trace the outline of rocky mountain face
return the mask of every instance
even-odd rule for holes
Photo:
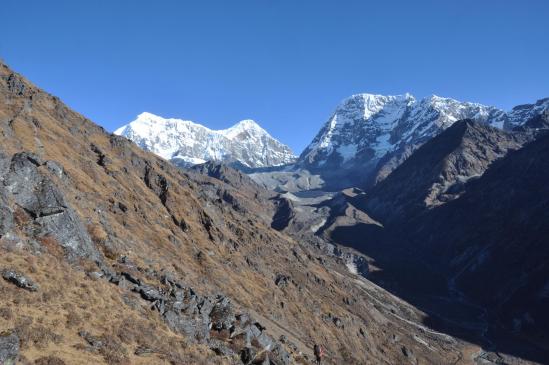
[[[470,119],[465,119],[455,123],[436,138],[422,146],[384,180],[369,190],[365,202],[365,210],[381,221],[386,223],[407,217],[437,206],[458,198],[464,193],[467,182],[479,178],[493,162],[503,157],[510,151],[519,149],[532,138],[531,134],[507,132],[484,123],[476,122]]]
[[[202,172],[180,169],[120,136],[110,134],[5,66],[0,63],[0,272],[0,363],[18,361],[25,364],[299,364],[311,364],[313,343],[320,343],[327,349],[326,363],[341,364],[415,363],[468,364],[470,355],[479,351],[480,347],[426,327],[427,315],[348,269],[347,262],[313,244],[271,227],[275,201],[264,197],[257,185],[247,186],[246,177],[213,165],[202,166]]]
[[[320,175],[325,182],[325,189],[335,189],[353,186],[369,187],[384,179],[388,175],[420,146],[459,120],[470,119],[504,130],[512,130],[547,108],[548,99],[540,100],[536,104],[519,106],[507,113],[496,108],[475,103],[461,102],[452,99],[433,96],[418,101],[411,95],[388,96],[368,94],[359,94],[350,97],[342,102],[308,147],[301,154],[297,163],[300,168],[309,170],[311,173]]]
[[[284,165],[294,162],[295,157],[290,149],[272,137],[262,128],[252,120],[244,120],[225,130],[212,130],[194,122],[178,119],[167,119],[148,113],[142,113],[132,122],[118,129],[113,133],[125,137],[133,141],[143,149],[154,153],[183,167],[187,167],[211,161],[227,163],[240,168],[257,168]]]
[[[471,339],[475,337],[488,348],[542,362],[549,355],[546,330],[548,318],[544,309],[548,303],[545,294],[549,271],[549,244],[546,225],[548,200],[546,169],[549,136],[546,128],[549,113],[542,112],[520,123],[521,127],[506,131],[472,120],[460,120],[423,145],[382,181],[354,200],[354,205],[374,221],[361,220],[350,225],[337,224],[326,232],[332,241],[353,247],[373,258],[381,270],[377,272],[370,271],[369,278],[423,309],[434,318],[446,318],[446,331]],[[476,327],[468,324],[476,320]],[[440,304],[436,298],[444,298]],[[341,220],[346,214],[339,214]]]
[[[493,163],[480,178],[467,184],[462,196],[439,207],[400,221],[403,225],[401,232],[409,238],[402,242],[415,248],[421,257],[435,265],[448,275],[451,288],[462,292],[465,297],[489,309],[490,315],[497,317],[503,327],[527,337],[547,350],[547,329],[549,325],[549,317],[546,310],[549,300],[546,294],[549,277],[549,229],[548,225],[549,191],[547,184],[549,161],[549,134],[543,134],[520,150],[508,153],[504,158]]]

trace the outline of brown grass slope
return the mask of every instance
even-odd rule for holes
[[[120,257],[125,256],[138,267],[136,275],[153,286],[163,286],[150,272],[169,272],[203,295],[223,294],[229,296],[240,310],[250,312],[274,339],[284,334],[292,362],[307,362],[313,343],[321,343],[327,348],[329,362],[340,364],[469,363],[468,352],[476,348],[420,326],[423,314],[362,278],[348,274],[341,263],[270,228],[270,209],[268,203],[248,194],[245,189],[234,189],[220,181],[190,172],[183,172],[122,138],[114,136],[64,105],[59,99],[44,92],[0,63],[0,151],[7,157],[22,151],[33,152],[45,161],[55,161],[64,171],[59,175],[40,167],[54,181],[89,232],[94,244],[101,253],[102,265],[115,271]],[[5,281],[0,280],[0,330],[15,330],[21,338],[21,352],[26,364],[47,356],[58,358],[67,364],[131,363],[139,364],[240,363],[239,356],[217,356],[209,348],[169,329],[156,311],[134,293],[89,274],[98,270],[97,265],[85,258],[68,263],[62,244],[49,237],[32,238],[27,235],[30,217],[13,205],[18,241],[5,236],[0,239],[0,268],[15,268],[33,279],[41,286],[37,292],[24,291]],[[81,330],[102,339],[104,346],[94,352],[80,334]],[[286,276],[285,286],[275,283],[278,274]],[[35,363],[47,363],[47,358]]]

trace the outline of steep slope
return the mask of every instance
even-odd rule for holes
[[[515,107],[508,113],[509,121],[507,125],[508,129],[511,129],[519,127],[527,121],[534,119],[549,110],[549,98],[539,99],[535,104],[526,104],[520,105]]]
[[[194,122],[177,119],[167,119],[148,113],[141,113],[136,120],[118,129],[114,133],[125,137],[133,141],[142,148],[174,162],[182,166],[190,166],[208,161],[214,161],[234,164],[246,168],[253,168],[284,165],[294,161],[295,157],[290,149],[273,138],[253,120],[244,120],[225,130],[212,130]]]
[[[341,260],[323,253],[272,229],[264,217],[269,202],[250,196],[220,180],[190,171],[182,171],[121,137],[111,135],[3,65],[0,65],[1,200],[0,241],[1,294],[0,328],[13,331],[0,336],[3,345],[16,339],[25,362],[137,364],[168,364],[309,363],[313,343],[325,345],[329,363],[342,364],[425,362],[443,364],[467,363],[468,354],[480,348],[424,327],[426,315],[362,278],[349,274]]]
[[[424,210],[440,205],[457,198],[464,193],[467,182],[481,176],[493,161],[503,157],[511,150],[519,149],[529,138],[528,134],[511,133],[471,120],[462,120],[454,124],[437,137],[422,146],[384,180],[369,190],[364,209],[375,217],[386,224],[393,221],[415,215]]]
[[[520,132],[508,132],[469,120],[459,121],[422,146],[384,180],[367,192],[356,205],[382,224],[360,222],[350,227],[338,226],[330,234],[333,241],[351,246],[374,258],[381,271],[372,273],[369,277],[402,296],[435,317],[446,318],[451,333],[469,337],[477,329],[486,345],[503,352],[513,352],[538,361],[549,356],[547,337],[546,288],[549,277],[549,242],[546,222],[548,205],[547,174],[549,135],[538,127],[546,124],[546,113],[524,122]],[[536,126],[534,131],[525,129],[528,125]]]
[[[521,125],[525,121],[540,113],[548,107],[547,99],[541,100],[533,105],[525,105],[517,107],[507,114],[496,108],[475,103],[461,102],[452,99],[433,96],[418,101],[411,95],[388,96],[368,94],[358,94],[344,100],[310,144],[299,157],[298,166],[322,177],[326,182],[326,189],[338,189],[352,186],[369,187],[384,179],[420,146],[459,120],[470,119],[502,129],[509,130]]]
[[[460,198],[411,219],[403,227],[409,245],[414,247],[423,258],[438,266],[448,274],[452,288],[462,291],[467,298],[486,307],[503,325],[539,343],[548,353],[547,330],[549,326],[547,287],[549,280],[549,230],[548,226],[549,190],[547,183],[549,162],[549,135],[545,134],[518,151],[509,153],[505,158],[493,163],[483,176],[467,185],[466,191]]]

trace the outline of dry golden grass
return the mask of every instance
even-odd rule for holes
[[[236,304],[256,313],[273,337],[284,335],[298,345],[299,351],[311,355],[313,343],[324,343],[333,362],[353,364],[402,363],[406,361],[399,347],[387,346],[394,334],[424,362],[440,363],[457,356],[456,346],[430,339],[433,350],[424,348],[413,339],[414,328],[396,320],[390,313],[373,310],[374,304],[357,286],[339,262],[324,256],[323,265],[317,260],[318,252],[270,228],[270,223],[262,217],[268,216],[269,203],[252,198],[245,189],[237,190],[210,178],[180,171],[166,162],[128,142],[111,138],[104,130],[21,78],[27,88],[23,96],[11,94],[5,81],[11,71],[0,64],[0,129],[6,140],[0,147],[6,154],[29,150],[60,164],[67,176],[63,181],[40,166],[62,189],[68,202],[88,227],[91,238],[104,254],[106,264],[113,264],[120,255],[126,255],[141,268],[171,271],[203,295],[221,292],[231,297]],[[46,237],[40,241],[47,252],[38,258],[19,250],[0,254],[0,267],[13,266],[36,280],[42,289],[35,293],[26,292],[2,282],[0,288],[0,328],[40,329],[41,336],[28,338],[22,348],[23,355],[31,362],[45,356],[56,356],[68,364],[107,363],[156,364],[205,364],[229,362],[204,347],[187,344],[184,338],[168,330],[156,312],[143,308],[134,309],[124,303],[123,298],[127,293],[103,280],[92,281],[83,271],[94,269],[83,261],[78,271],[59,258],[53,242]],[[85,351],[86,343],[77,333],[83,329],[115,345],[102,353]],[[167,193],[159,197],[158,186],[146,186],[146,171],[151,176],[161,176],[169,187]],[[220,199],[226,190],[242,204],[244,211],[237,211]],[[274,279],[277,273],[289,275],[294,283],[283,289],[275,286]],[[146,357],[133,355],[137,346],[153,347],[156,352]],[[339,328],[322,317],[328,313],[341,318],[346,326]],[[21,229],[29,223],[29,217],[16,210],[16,222]],[[97,163],[98,157],[91,144],[100,149],[109,158],[103,167]],[[356,298],[352,306],[342,302],[347,297]],[[388,294],[379,294],[383,300],[394,301]],[[367,338],[358,334],[362,328],[368,333]],[[120,211],[119,202],[128,208]],[[184,219],[185,229],[179,224]]]
[[[26,252],[6,252],[0,256],[0,268],[13,268],[24,273],[34,280],[41,288],[36,292],[26,291],[2,280],[0,284],[0,329],[14,329],[20,338],[22,358],[28,363],[51,364],[196,364],[224,363],[223,359],[215,356],[210,350],[203,346],[189,344],[185,339],[169,330],[155,312],[133,310],[123,302],[118,288],[104,281],[93,281],[83,272],[77,271],[63,261],[49,254],[36,257]],[[86,331],[101,339],[106,346],[96,351],[90,351],[88,343],[79,335],[79,331]],[[137,356],[133,353],[139,347],[150,348],[154,352],[146,356]]]

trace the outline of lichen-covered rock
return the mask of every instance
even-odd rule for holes
[[[45,164],[39,156],[26,152],[13,154],[8,171],[0,188],[10,197],[32,218],[35,225],[26,227],[30,230],[29,234],[37,238],[49,236],[64,248],[69,259],[84,257],[96,261],[100,261],[101,257],[76,212],[70,207],[61,191],[49,177],[38,168]],[[2,203],[0,203],[0,210],[2,210]],[[0,226],[7,224],[0,222]]]
[[[31,291],[37,291],[39,287],[31,279],[20,273],[14,270],[10,269],[6,269],[2,271],[2,276],[5,280],[10,282],[14,284],[20,288],[25,289]]]
[[[225,329],[229,330],[233,325],[236,319],[232,305],[229,298],[221,296],[219,296],[217,301],[214,306],[210,314],[211,324],[212,322],[211,328],[218,331]]]
[[[19,339],[15,333],[7,332],[2,332],[0,335],[0,364],[5,365],[14,365],[17,363],[19,356]]]
[[[3,191],[0,189],[0,238],[6,234],[12,229],[13,225],[13,213],[8,204],[7,199]]]

